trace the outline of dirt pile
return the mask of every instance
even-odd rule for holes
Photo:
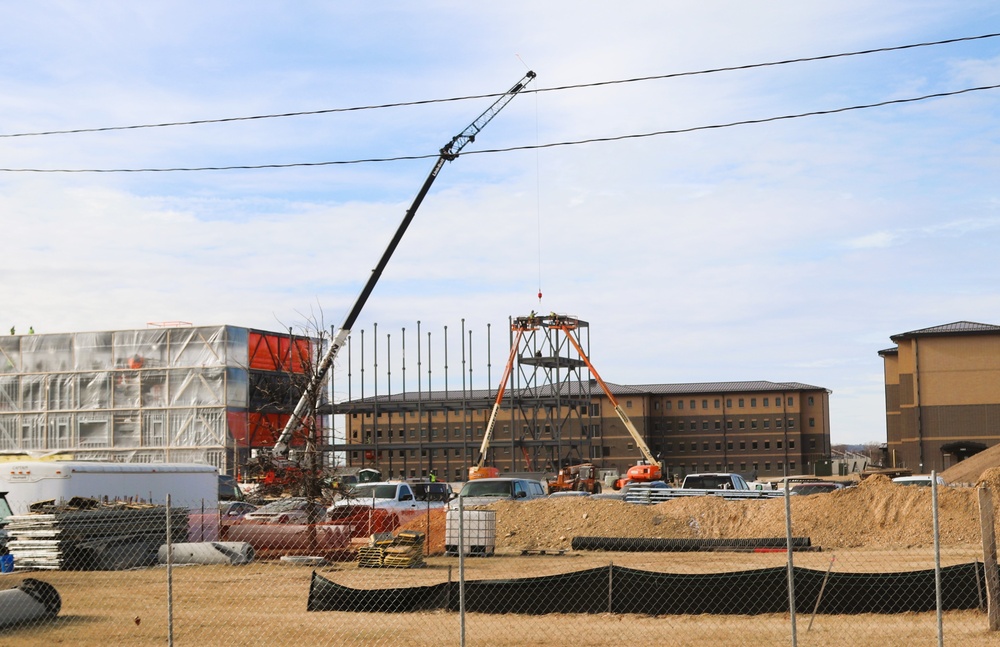
[[[785,499],[730,501],[708,496],[685,498],[649,506],[612,500],[569,497],[519,502],[500,502],[490,507],[497,511],[497,550],[569,549],[574,536],[666,538],[756,538],[785,536]],[[811,538],[813,544],[827,548],[907,548],[933,545],[932,498],[931,488],[895,485],[885,476],[877,475],[864,480],[856,487],[829,493],[791,498],[792,535]],[[940,536],[943,545],[972,545],[980,541],[978,504],[975,488],[942,487],[938,491]],[[995,499],[1000,491],[1000,468],[989,478]]]
[[[1000,445],[995,445],[966,459],[939,473],[942,478],[949,484],[969,484],[976,483],[987,470],[1000,467]]]

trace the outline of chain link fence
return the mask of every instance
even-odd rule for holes
[[[327,502],[288,499],[254,518],[252,505],[205,511],[199,506],[77,503],[32,511],[14,510],[6,526],[9,552],[0,559],[0,643],[15,645],[266,645],[329,644],[356,645],[600,645],[655,641],[673,645],[912,645],[917,644],[992,645],[997,643],[995,528],[991,490],[972,487],[903,487],[878,479],[836,492],[739,501],[713,495],[645,504],[592,496],[554,497],[465,509],[461,502],[416,502],[406,510],[374,507],[358,500],[327,508]]]

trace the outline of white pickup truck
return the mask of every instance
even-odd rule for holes
[[[345,497],[336,501],[328,510],[331,514],[338,508],[349,506],[368,506],[392,511],[397,518],[400,525],[404,524],[433,508],[443,508],[447,502],[440,500],[418,500],[410,484],[402,481],[396,482],[385,481],[360,484],[351,489]]]

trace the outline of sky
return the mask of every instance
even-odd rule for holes
[[[1000,89],[814,116],[719,128],[705,127],[844,108],[1000,84],[1000,37],[750,69],[633,80],[999,33],[1000,5],[984,0],[785,1],[459,2],[39,2],[6,5],[0,31],[0,193],[3,250],[0,325],[41,333],[130,329],[171,321],[308,332],[341,324],[435,162],[438,150],[474,120],[530,69],[537,74],[528,91],[514,98],[438,176],[354,327],[386,348],[374,387],[384,392],[401,383],[402,339],[411,378],[416,372],[417,322],[434,340],[434,380],[458,384],[472,367],[471,387],[494,387],[508,353],[507,318],[535,311],[571,314],[589,322],[590,357],[606,381],[627,384],[768,380],[800,382],[828,388],[833,444],[885,442],[885,408],[881,350],[892,346],[890,335],[961,320],[1000,324],[1000,181]],[[192,125],[26,136],[30,133],[236,118],[426,101],[416,105]],[[90,171],[299,164],[417,156],[421,159],[263,169],[139,172],[29,172],[22,169]],[[361,374],[342,354],[335,369],[335,387]],[[474,358],[460,365],[464,329]],[[440,347],[449,329],[447,371]]]

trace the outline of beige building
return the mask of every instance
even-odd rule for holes
[[[890,466],[907,468],[919,473],[943,470],[959,461],[1000,441],[1000,326],[963,321],[899,334],[890,337],[897,346],[878,352],[884,361],[888,460]]]
[[[830,457],[829,390],[805,384],[751,381],[689,384],[607,385],[669,477],[704,471],[734,471],[762,478],[814,473],[818,463]],[[348,464],[378,467],[389,477],[421,477],[433,471],[441,478],[464,481],[469,467],[476,463],[496,392],[478,390],[461,393],[426,392],[421,395],[387,395],[344,402],[335,406],[336,412],[344,415]],[[498,415],[486,463],[505,473],[554,471],[563,461],[586,461],[623,473],[642,456],[608,398],[591,380],[562,386],[562,394],[534,394],[510,390]]]

